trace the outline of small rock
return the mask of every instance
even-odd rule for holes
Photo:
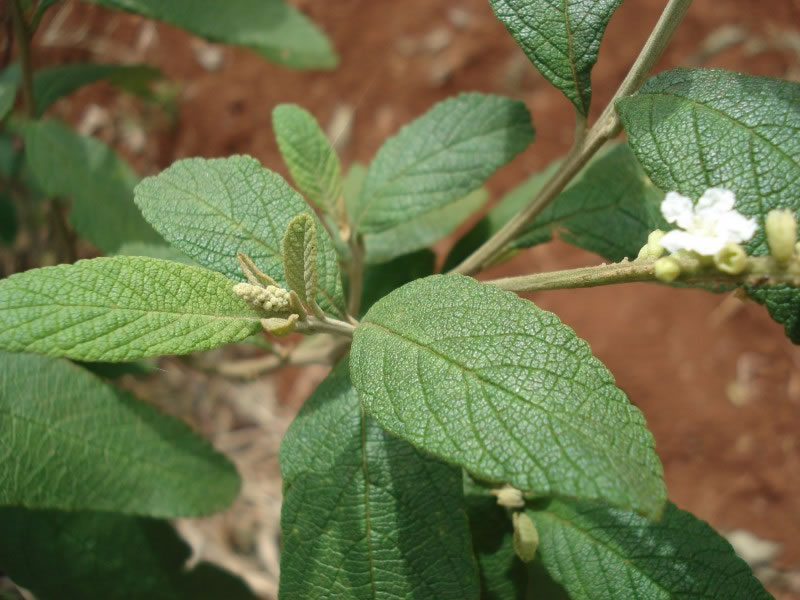
[[[463,29],[469,26],[472,20],[472,16],[466,9],[459,7],[453,7],[447,12],[448,19],[453,26],[458,29]]]
[[[766,565],[778,556],[781,550],[781,545],[775,542],[759,538],[751,532],[742,529],[738,529],[728,533],[725,537],[733,547],[738,556],[744,560],[753,568]]]
[[[218,45],[210,44],[202,40],[194,39],[191,45],[193,54],[196,61],[207,71],[212,72],[220,70],[224,62],[224,48]]]
[[[446,48],[451,43],[453,36],[449,29],[445,27],[437,27],[425,35],[422,40],[422,47],[425,52],[432,53],[437,53]]]

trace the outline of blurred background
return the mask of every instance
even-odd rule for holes
[[[162,23],[69,0],[48,11],[32,42],[34,67],[82,62],[149,63],[162,71],[166,79],[156,85],[159,102],[148,102],[103,83],[93,84],[54,104],[48,113],[113,146],[143,175],[156,173],[180,157],[248,154],[287,177],[271,128],[271,110],[277,103],[294,102],[311,111],[335,142],[344,166],[369,161],[384,139],[437,101],[467,89],[518,97],[530,107],[537,130],[536,142],[488,182],[493,200],[569,150],[575,121],[571,104],[534,69],[483,0],[298,0],[292,3],[325,29],[340,56],[340,67],[330,71],[301,72],[278,67],[247,50],[209,43]],[[537,293],[530,299],[556,314],[586,340],[646,417],[664,465],[670,499],[725,533],[779,599],[800,598],[800,349],[789,342],[763,308],[732,296],[670,289],[645,283],[614,287]],[[258,359],[260,350],[223,349],[190,359],[162,358],[153,373],[121,380],[139,396],[186,420],[235,461],[245,481],[242,496],[227,512],[208,519],[180,521],[179,527],[199,558],[215,561],[244,576],[263,598],[276,598],[279,552],[280,480],[276,454],[283,432],[304,400],[328,371],[323,365],[240,378],[219,373],[238,359]],[[800,0],[695,2],[656,70],[682,66],[716,67],[800,81]],[[611,19],[593,73],[593,115],[597,116],[623,77],[663,8],[662,0],[627,0]],[[556,241],[525,252],[480,277],[484,278],[597,264],[599,258]],[[23,231],[11,249],[0,249],[0,265],[6,274],[46,263],[47,240],[54,235],[46,225],[35,235]],[[436,244],[441,259],[455,240],[455,236]],[[97,254],[89,245],[78,245],[80,257]]]

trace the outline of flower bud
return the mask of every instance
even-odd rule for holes
[[[499,489],[491,490],[491,493],[497,497],[497,503],[502,506],[508,508],[521,508],[525,506],[525,502],[521,491],[513,486],[507,484]]]
[[[518,557],[524,562],[532,562],[535,558],[539,543],[539,539],[538,532],[535,525],[528,515],[523,512],[513,514],[513,547]]]
[[[640,250],[637,257],[638,259],[655,258],[659,258],[664,254],[665,250],[663,246],[661,246],[660,241],[664,236],[665,232],[661,230],[655,230],[649,234],[648,241]]]
[[[746,253],[740,245],[729,241],[721,250],[714,255],[714,262],[718,270],[733,275],[737,275],[743,272],[746,268],[748,264],[748,258]]]
[[[681,266],[677,259],[671,256],[660,258],[654,263],[654,273],[656,278],[665,282],[672,282],[681,274]]]
[[[775,260],[781,263],[785,263],[790,260],[794,251],[797,240],[797,222],[792,212],[788,210],[773,210],[768,213],[765,222],[765,230],[771,254]]]

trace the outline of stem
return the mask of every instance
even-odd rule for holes
[[[485,267],[551,203],[605,142],[619,133],[620,123],[614,107],[616,101],[635,92],[640,86],[665,48],[690,4],[692,0],[669,0],[662,14],[635,62],[601,115],[580,143],[574,145],[559,168],[540,190],[533,200],[472,254],[451,272],[471,275]]]
[[[654,260],[649,259],[541,273],[491,280],[484,283],[495,285],[507,291],[526,292],[562,289],[583,288],[645,281],[662,283],[655,277]],[[794,262],[787,265],[780,265],[771,256],[750,257],[748,266],[742,274],[732,275],[721,272],[712,267],[694,274],[681,275],[674,283],[695,285],[704,284],[729,289],[745,285],[755,286],[785,284],[800,288],[800,260],[795,257]]]
[[[351,256],[351,260],[348,266],[349,284],[348,314],[354,317],[358,316],[363,292],[364,258],[364,252],[363,237],[358,234],[353,234],[350,239]]]
[[[269,355],[250,359],[221,362],[215,371],[223,376],[248,379],[277,370],[285,366],[302,366],[314,364],[333,365],[349,346],[349,342],[340,338],[332,338],[329,342],[323,345],[308,346],[301,344],[284,353]]]
[[[305,333],[329,333],[341,335],[352,338],[355,325],[347,322],[327,317],[323,320],[315,316],[309,315],[305,321],[298,322],[295,328],[297,331]]]
[[[34,99],[33,76],[33,72],[31,63],[30,42],[30,33],[24,15],[20,0],[11,0],[10,4],[11,14],[15,37],[16,37],[22,76],[22,88],[24,105],[26,114],[32,118],[36,118],[36,108]]]

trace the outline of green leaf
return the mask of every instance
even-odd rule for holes
[[[54,600],[99,598],[137,600],[255,600],[255,596],[239,578],[210,563],[202,562],[191,569],[185,568],[191,551],[167,522],[151,519],[99,512],[34,511],[14,507],[0,508],[0,568],[18,584],[31,590],[39,600]]]
[[[764,287],[747,286],[746,290],[749,296],[758,302],[766,306],[772,318],[785,326],[785,334],[794,344],[800,344],[800,290],[788,285],[782,284]]]
[[[478,597],[478,584],[462,490],[461,471],[423,454],[405,442],[390,436],[365,414],[348,375],[348,363],[345,358],[310,397],[287,432],[279,451],[284,490],[281,524],[283,542],[280,589],[281,598],[408,598],[465,599]]]
[[[363,233],[374,233],[390,228],[444,207],[478,189],[495,170],[508,162],[532,141],[534,133],[528,110],[523,103],[497,96],[474,93],[466,93],[439,103],[424,115],[402,128],[400,132],[385,142],[370,165],[359,199],[350,215],[357,230]]]
[[[173,261],[193,266],[198,266],[197,263],[180,251],[165,244],[150,244],[139,242],[129,242],[120,246],[115,255],[124,256],[137,256],[154,258]]]
[[[239,478],[232,464],[180,421],[159,413],[156,409],[109,385],[78,366],[63,360],[0,351],[0,437],[3,441],[3,459],[0,463],[0,505],[77,510],[101,510],[161,517],[195,516],[209,513],[227,506],[238,494]]]
[[[381,265],[368,265],[364,272],[363,289],[361,304],[361,312],[359,316],[363,316],[374,303],[395,289],[407,283],[434,274],[436,255],[430,250],[424,249],[413,253],[401,256]]]
[[[128,375],[136,377],[147,376],[153,374],[159,370],[154,361],[141,360],[141,361],[122,362],[120,363],[98,362],[72,361],[76,364],[82,367],[94,375],[101,378],[113,380]]]
[[[282,104],[273,109],[272,117],[276,138],[280,151],[298,189],[314,206],[342,221],[344,214],[341,167],[338,156],[314,118],[309,112],[294,104]]]
[[[651,600],[685,599],[754,600],[771,598],[751,572],[746,563],[735,555],[733,548],[706,523],[668,503],[661,521],[653,522],[632,513],[599,505],[553,500],[540,510],[525,510],[536,525],[540,537],[539,556],[546,569],[563,585],[574,600],[615,600],[619,598],[641,598]]]
[[[488,201],[488,193],[485,188],[480,188],[461,199],[440,208],[381,232],[365,236],[366,261],[373,264],[385,262],[399,256],[427,247],[451,233],[469,216],[474,213]]]
[[[272,62],[296,69],[329,69],[337,66],[338,58],[328,39],[316,25],[303,14],[282,0],[229,0],[221,7],[218,0],[111,0],[88,0],[109,8],[123,10],[166,22],[189,31],[208,40],[237,45],[251,49]]]
[[[204,266],[216,270],[237,281],[246,281],[236,258],[237,252],[242,252],[251,258],[260,269],[285,286],[284,259],[281,245],[285,232],[291,220],[302,213],[312,216],[316,222],[317,270],[319,287],[316,300],[323,309],[338,316],[344,316],[345,306],[336,253],[329,237],[311,209],[295,191],[277,174],[264,168],[253,158],[246,156],[234,156],[226,159],[187,159],[179,161],[158,175],[144,179],[135,189],[135,199],[146,219],[174,246]]]
[[[234,282],[214,272],[169,261],[140,257],[114,257],[80,261],[72,265],[61,265],[27,271],[0,281],[0,348],[83,360],[116,362],[166,354],[184,354],[242,340],[260,329],[259,314],[231,292]]]
[[[282,244],[284,263],[285,279],[290,289],[295,291],[302,302],[307,305],[317,294],[316,247],[316,231],[314,220],[309,214],[301,213],[289,222]]]
[[[114,253],[124,242],[137,241],[152,243],[164,243],[145,221],[133,203],[133,188],[138,178],[126,162],[109,147],[97,140],[79,135],[62,124],[55,121],[26,122],[24,129],[26,160],[39,186],[47,195],[73,198],[69,219],[77,232],[106,253]]]
[[[34,92],[37,114],[40,115],[57,100],[72,93],[83,86],[102,80],[106,80],[111,83],[138,95],[147,95],[148,84],[152,81],[161,77],[161,73],[157,68],[146,65],[128,65],[81,63],[44,68],[34,73]]]
[[[8,191],[2,190],[0,193],[0,245],[10,245],[16,237],[18,229],[18,225],[17,212],[12,197]]]
[[[18,90],[20,75],[19,63],[12,63],[0,72],[0,121],[5,118],[14,106]]]
[[[537,69],[573,103],[577,111],[584,116],[588,115],[592,91],[590,73],[597,59],[598,51],[604,31],[612,15],[623,0],[489,0],[497,17],[505,26]]]
[[[538,494],[601,500],[657,518],[666,499],[661,466],[641,413],[631,405],[606,368],[592,355],[589,347],[554,315],[511,293],[461,275],[432,276],[395,290],[372,307],[355,331],[351,359],[353,380],[365,407],[385,429],[427,452],[460,465],[483,480],[505,482]]]
[[[667,191],[675,191],[697,200],[708,187],[723,187],[734,191],[737,198],[736,209],[744,215],[756,218],[762,226],[744,247],[751,255],[766,255],[768,251],[763,225],[767,212],[777,208],[791,209],[800,219],[800,83],[717,70],[675,69],[652,77],[635,96],[618,101],[617,108],[634,152],[655,184]],[[800,319],[800,291],[778,288],[750,294],[758,301],[766,304],[774,318],[786,326],[788,336],[796,343],[800,343],[797,324]]]

